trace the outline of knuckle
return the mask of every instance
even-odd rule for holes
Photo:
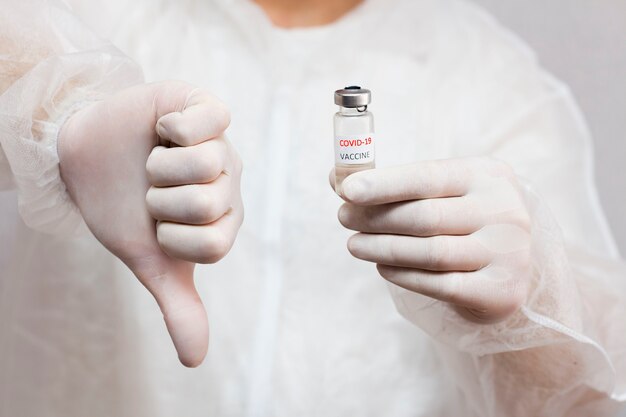
[[[495,296],[494,304],[492,307],[492,313],[495,319],[504,319],[517,311],[523,306],[526,301],[529,285],[529,274],[519,273],[512,274],[498,283],[498,287],[494,290]]]
[[[222,170],[221,165],[216,155],[212,152],[204,152],[206,153],[193,157],[192,162],[193,170],[198,178],[205,180],[211,180],[217,177]]]
[[[418,171],[414,173],[416,178],[422,178],[420,190],[419,191],[425,195],[436,195],[440,191],[439,188],[437,178],[439,175],[439,169],[437,164],[433,162],[426,162],[419,166]]]
[[[508,282],[501,291],[500,297],[494,312],[495,316],[502,319],[507,317],[519,310],[523,305],[525,301],[525,293],[518,282]]]
[[[494,222],[498,218],[484,209],[485,205],[482,200],[482,197],[474,194],[470,194],[462,197],[459,206],[455,207],[454,215],[464,215],[467,220],[477,228]]]
[[[444,237],[433,237],[429,239],[429,243],[426,249],[426,261],[428,265],[434,269],[439,270],[445,268],[449,262],[450,256],[450,243],[448,239]]]
[[[434,233],[440,230],[442,225],[443,219],[441,208],[432,200],[425,200],[421,202],[422,204],[422,209],[417,211],[418,215],[415,224],[423,229],[423,233]]]
[[[194,193],[190,206],[192,215],[191,213],[192,220],[198,223],[207,223],[213,219],[216,214],[216,204],[208,193],[204,190],[197,190],[199,191]]]
[[[447,275],[446,279],[438,280],[437,289],[442,299],[444,299],[453,304],[459,304],[463,303],[464,299],[463,294],[463,277],[460,273],[456,272],[452,272]]]
[[[454,273],[453,277],[447,286],[447,295],[449,299],[452,303],[459,304],[463,303],[465,301],[464,288],[464,281],[463,276],[459,273]]]
[[[217,103],[214,109],[216,119],[216,123],[219,128],[223,131],[227,129],[230,124],[231,118],[230,110],[228,108],[223,102],[217,100]]]
[[[401,262],[403,257],[402,254],[404,247],[403,242],[398,239],[392,237],[386,239],[386,244],[380,245],[383,247],[380,249],[386,252],[384,259],[388,259],[391,264],[397,264]]]
[[[205,236],[200,248],[202,252],[198,263],[208,264],[212,264],[217,262],[223,258],[229,252],[231,245],[231,240],[223,233],[216,231],[212,231],[212,233]]]

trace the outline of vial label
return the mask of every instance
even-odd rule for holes
[[[335,136],[335,160],[337,164],[350,165],[358,165],[371,163],[375,161],[374,148],[374,133],[369,133],[369,134],[353,136]]]

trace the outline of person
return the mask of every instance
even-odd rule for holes
[[[47,416],[294,416],[613,416],[626,398],[624,268],[605,222],[593,185],[590,136],[567,88],[544,71],[526,46],[481,10],[463,1],[406,0],[328,1],[234,0],[74,3],[72,9],[57,1],[3,2],[1,17],[0,171],[3,187],[16,189],[22,224],[7,210],[2,222],[14,254],[3,260],[0,311],[0,415]],[[325,183],[332,161],[332,91],[355,82],[372,90],[377,127],[377,169],[354,174],[344,181],[344,202]],[[174,344],[169,343],[157,311],[160,306]],[[205,307],[211,327],[210,346],[205,360],[208,336]],[[156,305],[133,277],[133,273],[157,300]],[[183,365],[199,368],[190,372],[175,361],[174,346]]]

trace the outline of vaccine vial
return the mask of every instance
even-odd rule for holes
[[[339,111],[334,116],[335,179],[335,190],[340,196],[342,192],[342,181],[351,174],[362,170],[375,168],[374,129],[373,114],[367,110],[371,100],[371,92],[358,86],[350,86],[342,89],[335,91],[334,100],[339,107]]]

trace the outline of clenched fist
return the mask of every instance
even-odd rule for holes
[[[89,105],[73,115],[63,126],[58,141],[61,174],[70,195],[80,210],[87,225],[101,243],[128,266],[146,288],[152,293],[163,313],[166,324],[182,363],[187,366],[198,366],[206,355],[208,344],[208,327],[206,313],[193,282],[194,263],[213,263],[224,257],[232,245],[243,219],[243,208],[240,193],[241,160],[224,135],[231,116],[224,105],[208,93],[182,82],[162,82],[136,86]]]

